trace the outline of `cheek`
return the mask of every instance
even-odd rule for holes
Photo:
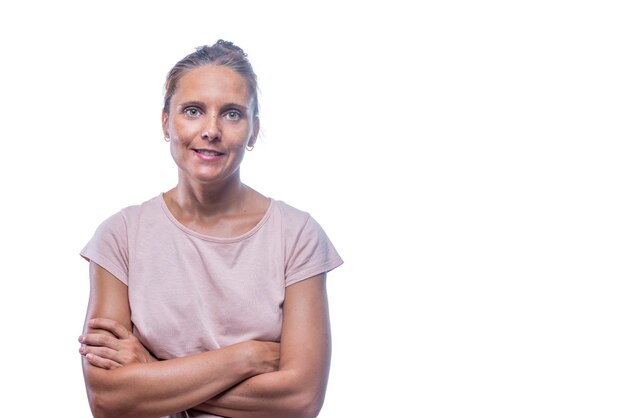
[[[201,124],[187,121],[186,122],[174,121],[170,126],[170,133],[173,138],[177,138],[184,141],[185,140],[191,138],[198,133],[199,128]]]
[[[248,141],[247,142],[247,137],[246,140],[240,141],[242,140],[239,140],[235,143],[233,143],[232,148],[233,149],[238,152],[245,150],[245,147]]]

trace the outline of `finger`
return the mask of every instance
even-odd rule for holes
[[[94,333],[90,334],[85,334],[80,337],[79,340],[82,344],[90,346],[95,346],[106,347],[117,350],[119,349],[119,341],[117,338],[107,334],[97,334]]]
[[[130,331],[124,326],[118,322],[114,320],[106,318],[94,318],[88,321],[88,326],[91,328],[98,329],[102,329],[110,332],[119,338],[127,338],[132,335]]]
[[[92,353],[87,353],[84,357],[90,365],[104,369],[111,370],[121,367],[120,364],[112,360],[103,358],[96,355]]]
[[[88,354],[92,354],[105,359],[111,360],[117,363],[122,364],[120,360],[119,352],[115,350],[110,349],[106,347],[99,347],[82,345],[79,349],[80,354],[85,356]]]

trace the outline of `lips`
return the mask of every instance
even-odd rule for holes
[[[225,153],[214,150],[206,149],[193,149],[194,152],[201,155],[206,156],[218,156],[225,155],[223,154]]]
[[[194,147],[193,152],[195,152],[197,156],[203,159],[208,160],[214,159],[222,156],[225,153],[211,149],[199,148],[195,148]]]

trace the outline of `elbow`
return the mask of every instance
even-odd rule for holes
[[[144,415],[138,415],[133,412],[127,410],[123,410],[119,408],[112,408],[110,404],[96,400],[92,403],[90,403],[91,410],[94,418],[138,418]]]
[[[324,393],[304,393],[299,396],[295,406],[294,411],[293,418],[314,418],[318,416],[322,408],[324,401]]]
[[[323,399],[316,399],[311,402],[305,406],[305,415],[303,415],[307,418],[314,418],[318,416],[322,408],[323,404]]]
[[[102,394],[98,394],[90,393],[88,398],[91,411],[94,418],[110,418],[115,416],[116,411],[113,411],[110,407],[111,403],[107,400],[107,396]]]
[[[92,368],[87,368],[85,373],[87,394],[89,405],[94,418],[138,418],[146,415],[137,410],[138,403],[134,391],[129,389],[129,385],[126,377],[114,371],[105,371]]]
[[[112,400],[110,395],[105,393],[91,393],[89,396],[89,404],[94,418],[121,418],[127,416],[119,407],[115,407],[120,405]]]
[[[143,416],[133,406],[133,402],[128,402],[131,400],[126,396],[120,396],[120,392],[113,390],[105,391],[99,390],[101,391],[90,391],[88,394],[89,405],[94,418],[137,418]]]
[[[110,402],[110,400],[105,397],[96,396],[93,400],[90,400],[90,408],[94,418],[145,418],[149,417],[152,418],[156,415],[146,415],[146,412],[142,412],[133,407],[122,407],[116,406]]]
[[[291,418],[314,418],[319,415],[324,404],[326,391],[327,379],[313,379],[307,376],[293,372],[294,380],[291,382],[290,401],[282,405],[288,407],[289,412],[285,414]]]

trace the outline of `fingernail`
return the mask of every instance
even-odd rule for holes
[[[93,355],[92,353],[88,353],[84,356],[88,359],[92,359]]]
[[[78,340],[79,342],[83,342],[84,340],[84,336],[82,335],[80,336],[79,336]]]

